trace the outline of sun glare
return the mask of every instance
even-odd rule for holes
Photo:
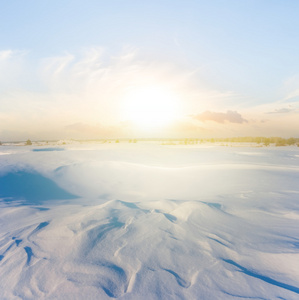
[[[136,88],[132,89],[126,94],[124,104],[124,108],[123,112],[126,119],[132,122],[143,129],[150,129],[164,126],[168,124],[176,118],[178,101],[177,96],[169,90],[161,87],[152,86],[148,87]]]

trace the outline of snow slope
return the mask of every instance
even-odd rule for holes
[[[194,147],[164,146],[152,144],[120,144],[92,145],[92,144],[47,148],[5,146],[0,148],[0,233],[0,299],[227,299],[299,299],[299,147],[270,148]]]

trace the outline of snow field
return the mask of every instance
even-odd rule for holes
[[[0,299],[234,299],[238,298],[259,299],[298,299],[299,289],[299,160],[297,148],[240,149],[215,147],[205,148],[186,148],[136,144],[131,146],[111,145],[107,146],[91,145],[72,146],[36,151],[34,147],[6,147],[0,159],[0,287]]]

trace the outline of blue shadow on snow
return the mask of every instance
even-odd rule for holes
[[[38,152],[53,151],[64,151],[64,149],[62,148],[41,148],[39,149],[35,149],[31,150],[34,152]]]
[[[299,294],[299,288],[294,286],[289,285],[275,280],[269,277],[261,275],[250,270],[242,266],[231,260],[227,259],[223,259],[223,261],[236,267],[239,269],[238,271],[242,272],[247,275],[261,280],[269,284],[274,285],[281,288],[291,291],[297,294]]]
[[[5,201],[10,202],[17,200],[24,200],[27,202],[23,204],[39,204],[44,201],[51,200],[64,200],[78,198],[77,196],[70,193],[61,188],[53,181],[45,177],[38,173],[31,173],[27,171],[17,171],[19,172],[9,173],[1,177],[0,178],[0,198],[4,198]]]

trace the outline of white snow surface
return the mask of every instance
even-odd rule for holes
[[[6,146],[1,148],[0,163],[0,299],[189,299],[299,299],[299,147],[268,148],[232,147],[181,147],[152,144],[120,144],[95,144],[69,145],[56,147]]]

